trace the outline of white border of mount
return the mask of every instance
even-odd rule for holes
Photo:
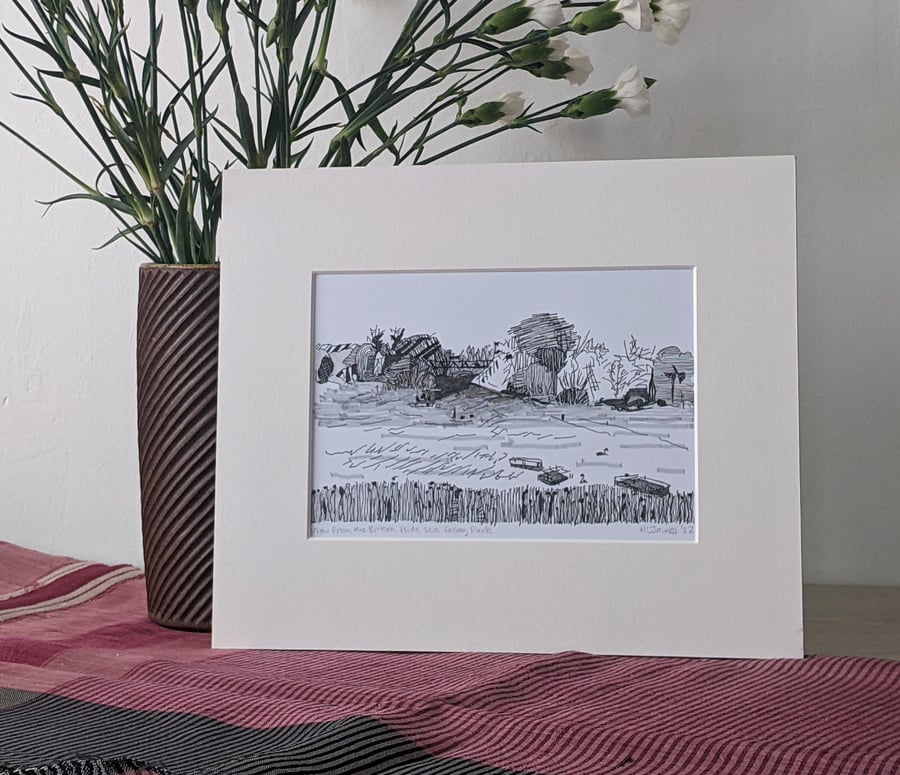
[[[225,183],[225,209],[221,233],[222,281],[213,643],[214,647],[319,649],[555,652],[566,649],[611,654],[735,657],[802,657],[796,305],[795,171],[792,157],[744,158],[274,171],[228,171]],[[325,540],[308,538],[312,276],[315,271],[458,270],[599,267],[696,266],[697,486],[698,542],[685,544],[572,541]]]

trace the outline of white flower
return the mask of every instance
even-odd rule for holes
[[[637,66],[631,66],[621,73],[612,88],[618,103],[616,107],[624,109],[630,116],[635,117],[645,115],[650,112],[650,103],[645,78],[640,74]]]
[[[565,19],[560,0],[524,0],[524,6],[529,9],[529,18],[534,21],[549,29],[563,24]]]
[[[570,21],[570,29],[577,34],[584,35],[611,29],[619,24],[624,23],[638,31],[649,31],[653,25],[653,0],[607,0],[590,9],[576,14]]]
[[[638,31],[648,31],[652,29],[654,19],[650,0],[616,0],[615,11],[622,15],[624,22],[629,26]]]
[[[654,20],[653,29],[657,38],[664,43],[673,44],[677,42],[682,31],[690,18],[691,8],[690,0],[652,0],[651,5]]]
[[[564,59],[566,53],[571,47],[567,39],[563,35],[552,38],[548,43],[548,47],[552,50],[548,57],[549,61],[560,61]]]
[[[590,74],[593,70],[593,66],[588,56],[574,47],[570,47],[566,57],[566,61],[573,70],[566,76],[568,81],[573,84],[580,86],[584,84]]]
[[[525,112],[526,106],[521,92],[516,91],[504,94],[496,99],[481,104],[477,107],[460,113],[457,117],[457,123],[469,128],[489,125],[498,122],[510,125]]]
[[[565,23],[565,19],[560,0],[515,0],[517,1],[495,12],[482,23],[478,30],[479,34],[495,36],[516,28],[525,23],[533,21],[549,29]]]
[[[552,39],[549,43],[551,51],[548,57],[548,61],[561,61],[566,63],[570,69],[565,76],[569,83],[577,85],[583,85],[592,71],[593,67],[589,57],[578,49],[568,43],[563,35]]]
[[[521,92],[515,91],[503,95],[498,98],[502,115],[498,120],[503,123],[510,124],[521,115],[525,110],[525,101]]]

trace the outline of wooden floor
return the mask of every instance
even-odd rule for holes
[[[806,654],[860,656],[875,657],[900,661],[900,587],[863,587],[804,585],[804,650]]]

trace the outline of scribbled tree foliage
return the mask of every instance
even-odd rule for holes
[[[510,328],[509,332],[516,347],[531,357],[555,375],[559,373],[566,361],[568,353],[573,349],[577,341],[577,337],[574,326],[555,313],[536,313]]]
[[[604,375],[604,367],[609,351],[603,342],[598,342],[589,334],[577,337],[576,345],[559,375],[559,391],[557,399],[560,403],[592,403],[601,395],[601,381]]]

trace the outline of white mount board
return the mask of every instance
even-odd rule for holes
[[[228,171],[221,238],[222,286],[213,643],[217,647],[395,650],[557,651],[572,649],[599,653],[753,657],[802,657],[797,386],[794,159],[774,157],[291,171]],[[507,540],[334,540],[309,538],[312,282],[314,272],[588,268],[695,267],[696,345],[697,543]]]

